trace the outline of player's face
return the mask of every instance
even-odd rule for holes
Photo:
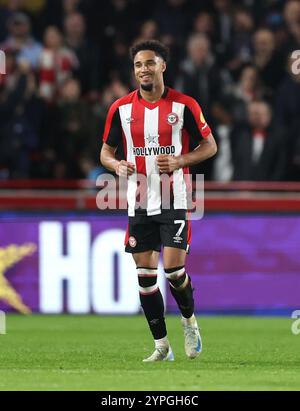
[[[151,91],[154,85],[158,84],[159,82],[163,81],[163,73],[166,69],[166,65],[163,59],[155,54],[155,52],[150,50],[144,50],[137,53],[134,59],[134,69],[135,77],[138,83],[143,89]]]

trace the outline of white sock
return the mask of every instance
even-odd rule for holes
[[[189,318],[182,317],[183,321],[188,325],[193,325],[195,323],[196,319],[194,314]]]
[[[167,335],[166,337],[164,337],[160,339],[154,340],[155,344],[155,348],[168,348],[170,344],[169,343]]]

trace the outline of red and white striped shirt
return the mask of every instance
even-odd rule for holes
[[[115,148],[123,142],[125,155],[128,162],[135,164],[136,172],[128,178],[128,187],[127,191],[128,211],[129,217],[138,214],[154,215],[161,214],[162,206],[161,181],[156,162],[156,155],[165,154],[178,156],[189,152],[189,145],[191,137],[199,144],[202,138],[207,138],[212,131],[206,122],[199,105],[194,99],[171,88],[165,88],[164,93],[158,102],[151,103],[143,99],[140,92],[136,90],[114,102],[111,106],[108,113],[103,138],[103,142]],[[172,174],[172,209],[187,209],[187,191],[185,175],[189,175],[189,168],[175,170]],[[147,186],[145,195],[147,196],[145,210],[136,210],[137,179],[136,173],[145,175],[147,179]]]

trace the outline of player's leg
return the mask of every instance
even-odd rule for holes
[[[164,269],[170,288],[172,294],[177,303],[183,317],[190,318],[194,313],[194,306],[193,291],[190,279],[186,272],[185,267],[186,252],[185,250],[172,247],[164,247],[163,256]]]
[[[133,257],[136,264],[138,277],[140,298],[141,304],[151,332],[153,336],[155,344],[155,350],[153,354],[144,360],[146,362],[165,360],[173,360],[174,358],[167,336],[167,332],[164,314],[164,305],[163,298],[157,283],[157,269],[159,256],[159,252],[152,250],[141,252],[142,253],[134,253]]]
[[[171,352],[168,340],[164,315],[164,305],[162,296],[159,288],[157,284],[157,271],[159,254],[161,246],[159,228],[149,217],[137,217],[133,218],[129,218],[129,222],[125,242],[127,252],[132,253],[137,269],[141,304],[155,342],[155,351],[148,361],[155,361],[167,359],[171,359]]]
[[[163,260],[165,273],[169,283],[171,293],[177,303],[182,316],[182,323],[184,331],[185,341],[185,349],[186,353],[189,358],[194,358],[199,355],[202,349],[202,343],[196,319],[194,313],[194,306],[193,289],[191,281],[185,269],[186,251],[189,246],[189,223],[180,213],[172,220],[166,218],[161,227],[161,237],[164,247]]]
[[[162,242],[164,246],[163,257],[164,268],[170,287],[171,292],[184,318],[190,318],[194,313],[194,306],[193,291],[190,279],[185,270],[186,251],[188,247],[189,231],[189,221],[186,220],[186,215],[185,211],[179,210],[172,210],[167,215],[161,217],[160,233]]]
[[[171,292],[181,312],[182,318],[181,317],[185,340],[185,352],[189,358],[195,358],[202,352],[202,342],[196,318],[194,314],[194,305],[193,290],[191,280],[185,269],[185,265],[186,251],[181,249],[170,247],[164,247],[164,261],[165,273],[169,283]]]

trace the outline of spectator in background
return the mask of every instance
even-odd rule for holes
[[[294,23],[299,23],[300,15],[300,4],[299,0],[288,0],[290,1],[286,1],[284,6],[283,13],[284,19],[287,26],[289,29]]]
[[[7,32],[8,27],[7,27],[10,17],[16,12],[21,10],[22,5],[23,1],[21,0],[9,0],[5,6],[4,8],[4,5],[0,4],[0,43],[2,43],[6,38],[8,33]]]
[[[169,47],[171,58],[168,63],[168,71],[164,75],[165,81],[168,86],[174,87],[176,79],[179,69],[179,65],[184,57],[184,53],[183,55],[184,48],[180,46],[178,42],[174,36],[170,34],[163,34],[159,36],[160,41],[168,47]]]
[[[265,1],[249,0],[241,0],[243,4],[251,14],[257,28],[264,26],[270,18],[274,18],[277,14],[281,12],[282,7],[286,0],[270,0]]]
[[[175,88],[184,93],[189,95],[195,99],[201,106],[206,107],[205,116],[209,124],[215,125],[213,117],[213,108],[215,104],[219,99],[220,92],[223,88],[221,74],[217,66],[215,65],[214,58],[211,52],[210,42],[206,35],[202,34],[193,34],[189,39],[187,45],[187,57],[180,66],[180,71],[175,83]],[[191,174],[203,173],[206,179],[212,179],[212,169],[215,158],[207,160],[205,163],[191,167]],[[193,149],[196,148],[192,146],[189,148]]]
[[[227,63],[227,67],[230,71],[230,72],[235,80],[242,66],[247,63],[251,62],[252,48],[251,40],[252,38],[252,33],[254,29],[254,22],[252,17],[250,13],[246,9],[242,8],[236,8],[233,13],[233,32],[230,44],[229,58]]]
[[[300,19],[299,22],[291,27],[290,31],[292,38],[292,42],[294,50],[295,49],[299,49],[300,47]]]
[[[158,2],[158,4],[155,9],[153,15],[154,20],[157,22],[160,31],[162,35],[169,34],[178,41],[182,46],[182,39],[186,37],[188,33],[189,29],[188,16],[189,18],[189,5],[187,0],[167,0],[162,2]]]
[[[120,80],[120,82],[129,86],[131,82],[132,63],[129,57],[128,52],[128,47],[126,43],[120,38],[116,38],[114,42],[114,48],[113,59],[111,63],[110,77],[112,81],[112,79],[116,79]]]
[[[287,54],[286,44],[289,36],[284,23],[282,15],[278,12],[279,13],[270,14],[266,20],[266,27],[270,29],[272,32],[274,36],[274,40],[276,49],[281,55],[284,61],[286,60]]]
[[[118,79],[113,79],[110,84],[105,87],[102,94],[101,104],[98,108],[97,116],[99,120],[99,123],[96,135],[100,137],[96,142],[102,144],[102,139],[100,138],[103,134],[107,112],[112,103],[123,96],[129,93],[129,88]],[[123,150],[123,145],[120,145],[117,149],[116,153],[116,157],[121,160],[125,158]],[[138,88],[135,83],[132,88]]]
[[[29,17],[25,14],[20,12],[15,12],[10,18],[8,22],[8,29],[9,33],[8,37],[1,46],[1,49],[13,49],[17,51],[17,61],[26,60],[30,65],[30,67],[36,70],[38,68],[40,56],[42,51],[42,45],[33,38],[31,34],[31,25]]]
[[[32,24],[33,32],[36,37],[38,33],[44,27],[42,23],[41,14],[46,4],[47,0],[0,0],[0,44],[4,41],[7,36],[7,24],[10,18],[14,13],[19,12],[24,12],[31,17],[30,18]],[[53,0],[50,2],[53,3]]]
[[[1,77],[0,94],[0,162],[1,178],[9,178],[12,171],[10,157],[14,154],[9,152],[11,147],[7,147],[8,131],[7,133],[8,124],[13,121],[13,120],[17,105],[23,100],[26,89],[26,77],[28,69],[28,63],[18,67],[16,59],[16,52],[13,50],[6,50],[6,66],[7,74]]]
[[[284,48],[287,54],[291,52],[296,49],[300,49],[300,2],[297,0],[291,0],[287,1],[284,7],[283,14],[288,34],[288,38],[285,44]]]
[[[286,159],[286,143],[284,140],[284,134],[282,129],[272,123],[272,111],[270,106],[266,103],[262,101],[248,103],[248,122],[245,124],[237,124],[232,131],[231,135],[233,168],[234,167],[233,180],[249,181],[276,181],[283,180],[285,175]]]
[[[283,58],[280,53],[276,49],[275,44],[274,37],[273,33],[268,29],[260,29],[255,32],[253,39],[254,51],[253,58],[253,62],[258,69],[263,83],[266,87],[266,92],[271,100],[284,75],[284,62]]]
[[[235,124],[247,123],[247,110],[248,104],[263,97],[262,88],[257,68],[249,64],[244,67],[241,72],[238,83],[231,84],[225,89],[219,102],[214,105],[213,113],[216,123],[216,131],[218,138],[218,153],[214,163],[213,179],[219,181],[230,181],[232,177],[233,173],[232,156],[230,138],[230,134]]]
[[[211,42],[214,42],[215,38],[215,30],[214,23],[212,15],[206,12],[200,12],[196,17],[193,23],[193,32],[196,33],[204,34],[209,38]]]
[[[140,32],[140,33],[138,37],[135,41],[137,42],[150,40],[154,39],[158,39],[157,38],[159,34],[159,29],[157,23],[153,20],[147,20],[141,25]]]
[[[220,99],[220,104],[223,110],[226,110],[227,114],[231,116],[233,122],[241,123],[246,121],[247,117],[247,109],[248,103],[262,99],[265,95],[258,68],[255,66],[247,63],[241,70],[238,82],[229,84],[223,91],[222,96]],[[216,114],[214,118],[219,118]]]
[[[290,54],[287,65],[287,73],[278,90],[276,98],[276,121],[279,126],[284,128],[286,135],[286,143],[288,152],[287,173],[286,178],[289,180],[296,180],[300,181],[300,100],[300,74],[298,71],[300,66]]]
[[[299,55],[298,57],[298,61],[294,58],[292,58],[292,53],[288,59],[286,67],[286,73],[280,86],[276,98],[276,119],[279,124],[288,130],[291,126],[293,128],[295,124],[298,124],[299,120],[300,98],[300,73],[298,73],[300,65],[299,62]]]
[[[65,14],[65,16],[67,16],[77,11],[80,3],[81,3],[81,0],[63,0],[63,10]]]
[[[54,26],[58,27],[62,32],[64,27],[64,22],[68,15],[79,12],[80,14],[83,8],[82,5],[82,0],[47,0],[45,8],[43,13],[41,17],[42,23],[45,29],[48,26]]]
[[[236,85],[234,93],[236,97],[243,101],[244,103],[248,103],[257,100],[261,99],[263,96],[263,86],[260,78],[259,71],[256,66],[250,64],[246,64],[242,69],[238,83]],[[241,121],[242,119],[237,115],[233,117],[235,117],[235,121]]]
[[[57,160],[55,166],[54,174],[62,176],[65,178],[78,178],[82,175],[79,166],[79,159],[83,151],[90,147],[94,147],[95,143],[95,137],[98,133],[98,122],[90,104],[80,98],[81,94],[80,84],[77,79],[71,78],[65,80],[61,87],[56,114],[56,118],[49,127],[53,127],[49,137],[53,140],[49,140],[48,146],[54,149],[57,156]],[[94,154],[98,153],[98,149]]]
[[[120,81],[116,79],[115,78],[108,86],[108,87],[111,91],[113,96],[114,96],[114,100],[115,100],[120,98],[129,93],[128,87],[125,85]]]
[[[211,49],[210,42],[206,35],[202,34],[193,34],[189,39],[187,45],[187,56],[180,66],[180,72],[176,80],[175,88],[182,92],[191,96],[197,100],[201,106],[206,107],[206,117],[208,118],[208,122],[211,123],[211,112],[214,101],[218,100],[219,94],[222,89],[221,82],[221,76],[219,70],[215,64]]]
[[[104,89],[102,95],[101,103],[101,107],[103,111],[104,120],[105,120],[107,113],[107,111],[111,104],[116,100],[127,94],[128,94],[129,90],[119,79],[113,79]]]
[[[74,76],[80,81],[83,95],[93,101],[97,100],[100,87],[103,85],[103,70],[102,72],[103,61],[100,65],[100,51],[98,47],[86,38],[86,23],[83,15],[77,12],[69,13],[64,22],[65,43],[68,48],[73,51],[76,56],[79,63],[74,70]]]
[[[116,37],[122,37],[127,42],[131,41],[137,34],[137,30],[141,21],[139,17],[140,9],[144,7],[144,2],[138,2],[127,0],[112,0],[103,2],[98,0],[89,0],[86,5],[89,24],[89,31],[96,42],[104,45],[109,53],[112,42]],[[146,13],[145,13],[142,20],[144,21]],[[148,6],[147,4],[147,11],[149,14]]]
[[[112,103],[117,99],[127,94],[128,94],[129,90],[119,79],[115,78],[104,88],[101,94],[101,98],[100,103],[95,106],[95,115],[97,116],[98,122],[97,130],[96,135],[99,136],[99,141],[98,142],[102,143],[102,139],[100,137],[103,135],[105,122],[108,110]]]
[[[1,102],[0,107],[0,162],[9,172],[10,178],[25,178],[30,176],[33,163],[32,158],[33,152],[38,149],[40,136],[42,135],[42,131],[45,109],[42,101],[38,96],[38,89],[36,79],[34,74],[30,69],[30,65],[24,60],[18,63],[11,61],[9,64],[13,70],[10,80],[6,82],[3,86],[0,97]]]
[[[50,103],[54,101],[63,82],[72,75],[72,71],[78,67],[78,61],[74,53],[69,49],[63,46],[63,40],[62,35],[58,28],[50,25],[46,30],[44,36],[44,48],[41,55],[39,69],[40,67],[40,94],[43,99]]]
[[[218,61],[221,65],[225,65],[225,64],[229,58],[233,31],[232,7],[231,0],[213,0],[214,11],[213,16],[214,16],[215,36],[215,48],[216,54]]]

